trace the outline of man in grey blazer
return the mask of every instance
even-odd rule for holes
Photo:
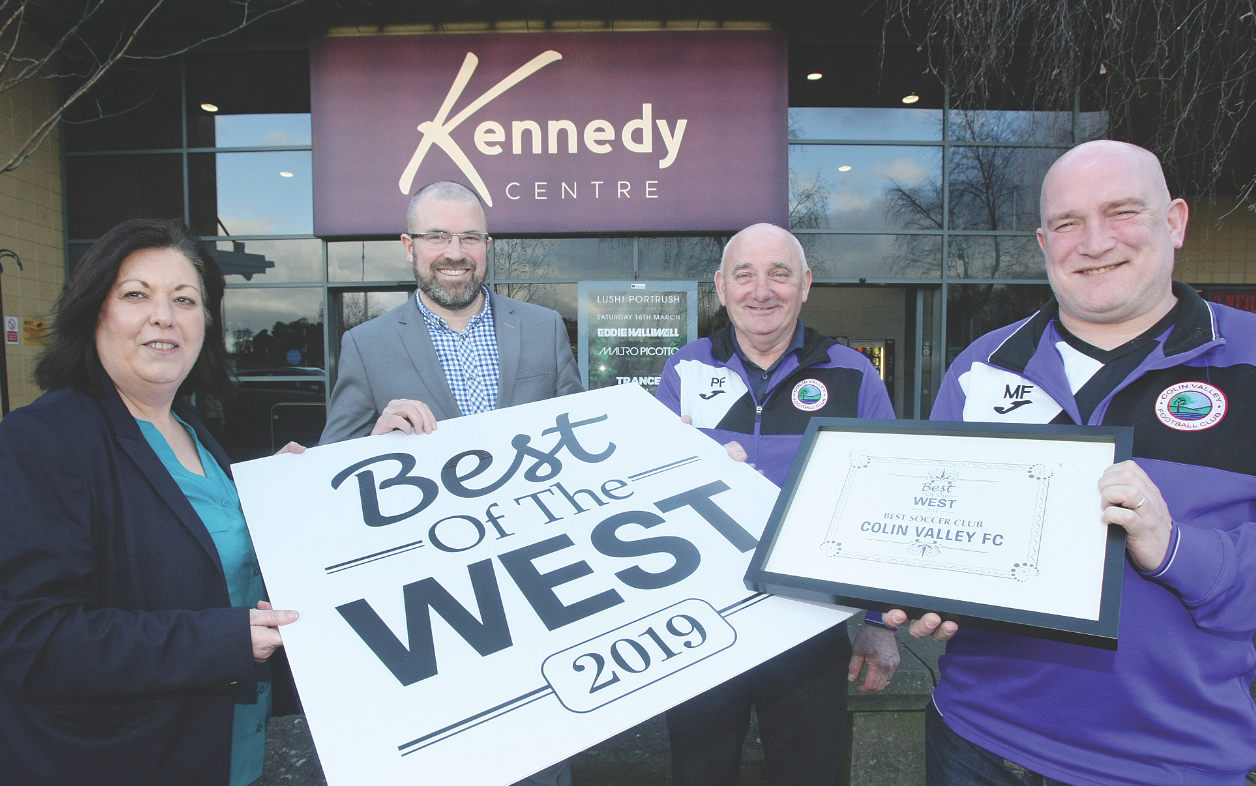
[[[407,433],[435,431],[437,421],[583,391],[565,325],[557,311],[493,294],[484,286],[490,242],[485,211],[476,193],[458,183],[442,181],[424,186],[412,197],[407,216],[407,232],[401,235],[418,284],[416,294],[400,306],[347,332],[343,338],[338,372],[320,445],[399,429]],[[521,781],[518,786],[571,786],[570,762],[564,761]]]
[[[487,217],[477,194],[461,184],[443,181],[424,186],[412,198],[402,239],[418,283],[417,295],[391,311],[350,330],[343,337],[337,381],[332,393],[321,444],[396,430],[431,433],[439,420],[583,391],[565,327],[557,311],[494,294],[483,285],[487,277],[487,256],[492,240],[487,234]]]

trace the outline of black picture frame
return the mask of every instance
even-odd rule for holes
[[[820,435],[829,432],[915,434],[935,436],[1056,440],[1112,445],[1115,464],[1132,457],[1133,428],[1121,427],[881,420],[844,418],[812,418],[744,579],[748,589],[809,601],[883,611],[901,607],[914,619],[926,612],[936,612],[958,624],[1116,650],[1119,625],[1126,533],[1120,526],[1109,526],[1104,549],[1099,618],[1094,620],[1006,607],[987,599],[957,599],[899,591],[893,589],[770,572],[763,567],[768,563]]]

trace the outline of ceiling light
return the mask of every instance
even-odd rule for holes
[[[851,170],[853,168],[849,165],[843,165],[838,167],[838,171],[842,172],[846,172]]]
[[[203,103],[199,106],[206,112],[214,113],[219,111],[219,108],[216,104],[208,103]]]
[[[290,178],[294,176],[295,175],[291,172],[287,171],[282,171],[279,173],[281,177]]]
[[[914,92],[913,92],[902,98],[902,103],[907,104],[913,104],[919,101],[919,96]]]
[[[816,81],[822,78],[823,74],[819,72],[813,72],[808,74],[806,78],[810,81]]]

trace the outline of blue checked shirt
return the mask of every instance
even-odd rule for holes
[[[420,311],[426,323],[443,370],[456,402],[465,416],[495,409],[500,370],[491,303],[487,289],[483,289],[485,298],[483,309],[471,319],[461,333],[451,330],[444,319],[434,314],[426,307],[416,290],[415,297]]]

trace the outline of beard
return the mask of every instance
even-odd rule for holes
[[[444,287],[436,278],[435,269],[438,265],[434,263],[425,274],[416,269],[416,278],[420,291],[440,306],[449,310],[458,311],[474,303],[487,278],[487,268],[478,276],[474,265],[464,262],[460,266],[469,270],[470,274],[464,282]],[[455,266],[446,263],[447,268]]]

